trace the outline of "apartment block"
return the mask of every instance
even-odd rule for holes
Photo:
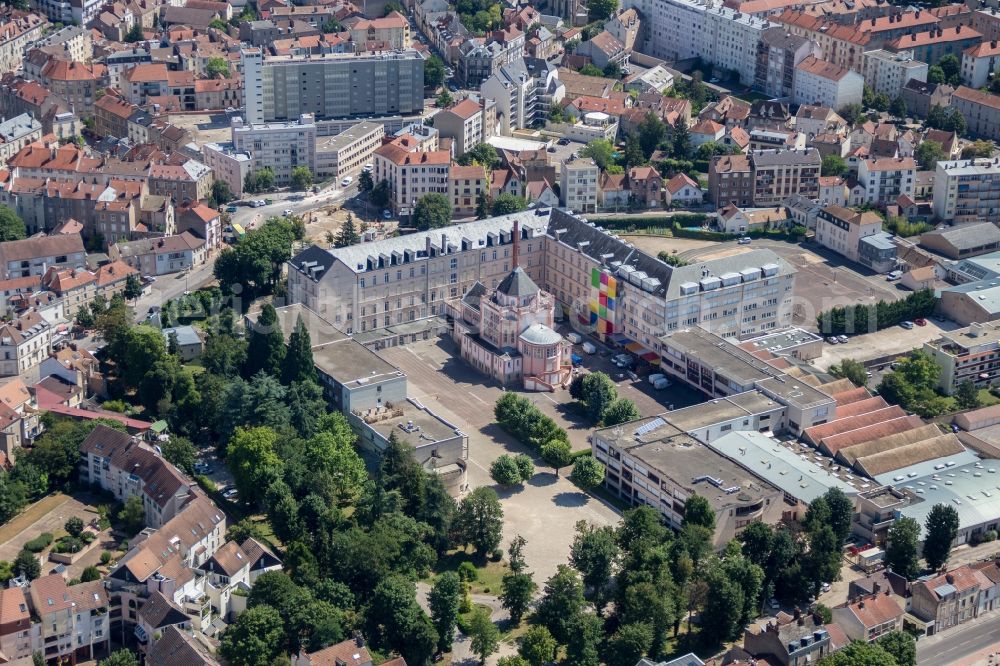
[[[563,200],[563,205],[574,212],[591,213],[596,211],[598,192],[598,181],[600,174],[600,170],[592,159],[581,157],[563,163],[561,171],[561,192]]]
[[[997,40],[993,39],[968,48],[963,52],[961,60],[962,65],[961,74],[963,82],[971,88],[978,89],[988,85],[993,72],[997,70],[1000,63],[1000,47]]]
[[[788,32],[783,26],[773,26],[762,31],[756,55],[754,86],[767,94],[777,98],[792,97],[793,91],[795,68],[809,56],[819,57],[821,53],[819,46],[808,38]]]
[[[481,198],[489,196],[489,190],[490,182],[484,167],[476,165],[468,166],[451,166],[448,176],[449,194],[453,216],[459,218],[474,216]]]
[[[514,25],[504,29],[492,31],[485,39],[470,39],[461,45],[458,56],[458,74],[467,89],[477,88],[487,79],[495,74],[501,68],[511,64],[523,56],[526,37],[524,33]]]
[[[968,327],[943,333],[941,338],[924,343],[923,349],[935,362],[939,368],[939,388],[947,394],[952,395],[961,383],[969,381],[980,387],[987,387],[994,383],[1000,375],[1000,326],[994,323],[972,323]]]
[[[858,181],[865,189],[864,201],[876,205],[884,205],[896,202],[900,196],[914,197],[917,163],[913,157],[897,157],[893,158],[871,158],[858,161]]]
[[[566,94],[566,87],[560,82],[558,68],[547,61],[534,58],[521,58],[506,66],[484,81],[480,87],[482,98],[495,101],[495,113],[501,134],[509,135],[513,130],[533,127],[537,120],[546,118],[550,104],[561,102]]]
[[[0,71],[7,72],[15,72],[20,69],[25,51],[35,42],[41,38],[50,25],[47,20],[38,14],[17,10],[10,7],[0,15]]]
[[[817,243],[855,262],[860,262],[860,247],[862,238],[882,233],[882,218],[876,213],[869,211],[859,213],[841,206],[831,205],[820,210],[816,218],[815,239]]]
[[[232,143],[235,151],[250,154],[252,158],[252,166],[255,171],[264,168],[270,168],[274,171],[276,184],[285,185],[291,183],[291,173],[294,168],[302,166],[315,170],[316,126],[313,116],[304,113],[294,122],[245,123],[241,117],[234,117],[231,122]]]
[[[247,121],[252,124],[276,121],[290,121],[310,113],[317,119],[410,115],[423,112],[423,56],[412,50],[364,54],[343,54],[335,53],[300,56],[294,55],[263,57],[258,49],[244,49],[242,53]]]
[[[815,147],[802,150],[765,150],[754,152],[750,155],[750,163],[753,174],[753,204],[759,206],[773,206],[779,204],[790,196],[799,195],[812,199],[817,198],[819,193],[819,178],[822,159]]]
[[[699,57],[722,69],[727,69],[739,72],[741,81],[747,84],[754,84],[758,49],[762,33],[773,25],[767,20],[723,6],[689,0],[664,0],[653,4],[648,45],[652,56],[671,61]]]
[[[916,580],[910,587],[910,612],[918,618],[928,623],[929,627],[928,635],[934,635],[978,618],[980,593],[992,588],[993,584],[985,574],[968,564],[932,578]]]
[[[80,234],[58,234],[50,236],[38,236],[21,240],[0,243],[0,279],[6,280],[31,276],[42,276],[51,266],[58,269],[71,268],[84,268],[86,264],[86,254]]]
[[[0,324],[0,376],[15,376],[27,373],[44,361],[50,354],[52,347],[52,326],[35,311],[31,310],[7,323]]]
[[[976,222],[982,220],[990,220],[1000,212],[1000,160],[985,158],[968,160],[938,161],[935,170],[933,193],[933,208],[935,217],[941,220],[959,222]]]
[[[967,121],[969,134],[976,137],[996,140],[1000,140],[1000,97],[989,93],[964,86],[960,86],[951,96],[951,106],[959,111]]]
[[[496,124],[495,101],[491,99],[480,102],[467,98],[454,106],[435,114],[433,118],[434,126],[443,138],[452,138],[454,157],[459,157],[492,135]]]
[[[713,157],[709,169],[709,198],[719,208],[732,204],[739,207],[753,206],[754,194],[754,179],[749,158],[744,154]]]
[[[392,208],[398,215],[409,215],[420,198],[429,193],[438,193],[447,196],[449,192],[449,171],[452,155],[447,151],[409,151],[397,143],[387,143],[374,152],[374,182],[388,181]]]
[[[339,180],[345,176],[358,174],[364,166],[372,162],[374,152],[381,146],[385,131],[384,125],[376,122],[364,121],[335,136],[318,138],[315,147],[315,164],[313,171],[315,176],[322,179],[331,178]]]
[[[903,88],[909,80],[914,79],[921,82],[926,82],[929,66],[926,62],[919,61],[914,58],[912,51],[906,50],[895,52],[881,49],[864,52],[864,81],[867,85],[878,93],[887,94],[892,100],[901,95]]]
[[[870,45],[872,38],[870,33],[861,31],[855,26],[844,25],[832,20],[802,12],[787,10],[769,18],[790,33],[813,41],[820,47],[821,58],[838,66],[856,72],[863,71],[863,54],[866,49],[875,47]]]
[[[371,19],[356,17],[344,21],[345,27],[350,34],[351,40],[357,44],[369,44],[386,45],[389,49],[402,50],[410,48],[410,26],[406,17],[397,11],[393,11],[384,17]]]
[[[253,159],[250,152],[237,150],[232,141],[216,143],[207,143],[202,146],[202,155],[205,165],[212,169],[215,179],[224,181],[228,184],[231,194],[237,199],[242,198],[244,193],[243,189],[247,175],[252,172]]]
[[[861,104],[865,79],[860,74],[830,62],[809,56],[796,66],[793,83],[793,100],[798,103],[824,106],[837,110],[851,104]]]
[[[887,44],[888,50],[899,51],[906,50],[912,52],[915,59],[929,63],[937,63],[944,57],[948,55],[955,55],[961,63],[963,52],[977,45],[982,41],[983,37],[980,33],[967,26],[958,25],[950,28],[932,28],[928,31],[911,34],[900,37]]]

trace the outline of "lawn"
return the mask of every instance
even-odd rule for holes
[[[438,575],[448,571],[458,571],[459,566],[464,562],[470,562],[476,567],[477,579],[470,582],[470,592],[497,595],[501,589],[502,576],[509,571],[508,563],[488,561],[484,563],[470,549],[457,549],[448,552],[438,560],[435,571],[425,580],[432,584]]]
[[[0,528],[0,543],[4,543],[17,536],[28,527],[50,512],[67,501],[70,497],[60,492],[56,492],[38,500]]]

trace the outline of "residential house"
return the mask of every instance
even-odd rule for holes
[[[30,310],[11,321],[0,325],[0,376],[26,375],[48,357],[51,350],[52,338],[52,326],[36,311]]]
[[[487,108],[495,109],[496,103],[492,100],[484,100],[480,102],[467,98],[450,108],[440,111],[433,117],[434,127],[439,133],[441,138],[449,138],[453,140],[454,154],[456,158],[461,156],[492,135],[495,124],[495,110],[487,114]]]
[[[577,55],[588,57],[593,64],[600,69],[604,70],[610,65],[621,67],[627,67],[630,52],[620,40],[607,30],[604,30],[587,41],[581,42],[575,51]]]
[[[78,233],[47,236],[37,236],[25,239],[0,243],[0,278],[7,280],[32,276],[42,276],[51,266],[58,269],[84,267],[86,254],[81,237]]]
[[[648,208],[658,207],[661,203],[661,193],[663,189],[663,179],[658,170],[650,166],[631,167],[628,172],[628,184],[631,200],[638,205]],[[691,200],[692,192],[682,187],[674,198],[679,201]],[[699,204],[701,199],[701,189],[696,187]]]
[[[764,659],[785,666],[807,666],[832,653],[834,649],[830,634],[820,617],[811,613],[803,614],[797,607],[792,616],[780,612],[777,618],[760,624],[754,623],[744,629],[743,640],[743,650],[756,659]]]
[[[893,631],[901,630],[904,611],[888,592],[864,596],[832,609],[833,621],[843,629],[845,634],[852,640],[858,640],[872,644],[882,636]]]
[[[901,196],[913,197],[917,165],[914,157],[895,157],[891,158],[871,158],[858,161],[858,180],[865,189],[866,195],[865,202],[876,205],[883,205],[895,202]]]
[[[598,189],[598,181],[600,170],[592,159],[579,157],[563,163],[561,173],[561,194],[564,206],[575,212],[592,213],[596,211]]]
[[[920,619],[926,622],[925,628],[928,635],[934,635],[975,619],[979,612],[979,596],[981,590],[993,587],[993,583],[983,572],[968,565],[964,565],[948,572],[931,578],[914,581],[911,585],[911,600],[910,613]]]
[[[412,213],[412,207],[427,193],[439,193],[447,196],[449,192],[449,175],[451,156],[448,151],[422,151],[410,152],[396,143],[387,143],[374,152],[374,182],[387,181],[389,185],[391,210],[400,215]]]
[[[821,210],[817,216],[815,232],[815,242],[838,253],[852,261],[861,262],[860,252],[862,238],[882,233],[882,218],[874,211],[858,212],[835,205],[828,205]]]
[[[137,270],[142,276],[159,276],[180,272],[202,263],[205,259],[206,243],[204,239],[196,236],[189,231],[179,234],[153,238],[142,239],[114,244],[109,247],[109,257],[113,260],[120,260]]]
[[[664,184],[664,193],[665,201],[668,206],[697,206],[702,204],[704,200],[704,193],[699,184],[684,173],[679,173]]]
[[[177,209],[176,224],[176,231],[182,235],[187,231],[205,242],[205,251],[208,255],[220,247],[222,241],[221,224],[221,213],[201,202],[196,202],[190,205],[181,206]]]
[[[750,160],[747,155],[726,155],[713,157],[709,165],[709,198],[718,208],[730,203],[740,206],[749,206],[753,204],[754,194],[754,180]]]
[[[950,106],[952,94],[956,91],[954,87],[944,84],[925,83],[916,79],[910,79],[903,87],[901,95],[906,105],[908,113],[916,117],[926,117],[931,109],[935,106],[944,108]]]
[[[454,217],[458,218],[475,216],[480,202],[489,196],[489,179],[485,169],[482,165],[459,166],[450,166],[448,177],[448,191]]]
[[[608,209],[617,209],[623,207],[627,207],[629,203],[629,193],[626,179],[626,175],[622,173],[614,174],[602,171],[599,178],[598,188],[602,207]]]

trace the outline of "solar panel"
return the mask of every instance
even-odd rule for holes
[[[656,417],[656,418],[640,427],[635,432],[635,436],[641,436],[656,429],[661,426],[667,423],[660,417]]]

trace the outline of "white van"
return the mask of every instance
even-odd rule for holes
[[[658,380],[665,379],[665,375],[661,373],[655,373],[657,374],[652,374],[648,376],[648,381],[650,385],[655,385]]]
[[[583,342],[582,347],[583,351],[588,354],[593,354],[597,351],[595,345],[589,342]]]
[[[582,342],[582,337],[579,333],[571,332],[565,336],[570,342],[574,344],[578,344]]]

